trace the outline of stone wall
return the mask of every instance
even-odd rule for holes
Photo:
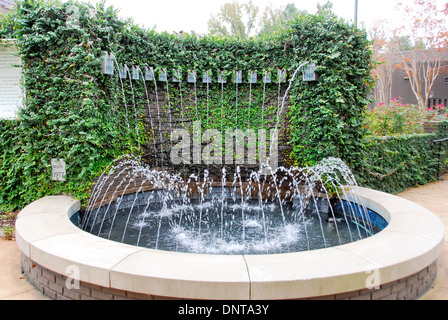
[[[68,289],[66,284],[67,280],[66,276],[58,274],[40,266],[22,254],[22,271],[30,283],[38,290],[52,299],[59,300],[160,300],[175,299],[114,289],[115,288],[107,288],[83,282],[78,283],[80,288]],[[416,300],[429,290],[435,279],[437,271],[437,264],[435,262],[419,272],[406,278],[382,285],[379,289],[367,290],[369,289],[320,297],[311,297],[303,300]]]
[[[38,290],[50,298],[56,300],[166,300],[166,298],[155,296],[124,291],[116,289],[102,287],[84,282],[79,282],[79,288],[68,289],[67,283],[67,276],[61,275],[51,271],[36,264],[24,255],[22,255],[22,272],[30,283]]]

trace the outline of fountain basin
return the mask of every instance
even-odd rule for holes
[[[44,292],[54,298],[67,297],[78,299],[89,298],[134,298],[139,299],[162,298],[256,300],[270,299],[345,298],[416,298],[432,285],[435,275],[436,263],[443,246],[444,229],[439,219],[426,209],[405,199],[365,188],[356,188],[358,202],[381,215],[390,224],[383,231],[369,238],[357,242],[330,248],[304,252],[270,255],[239,255],[231,256],[178,253],[153,250],[109,241],[80,230],[70,220],[71,216],[80,210],[80,202],[67,197],[47,197],[32,203],[20,213],[16,225],[16,238],[23,255],[23,270],[29,280]],[[352,201],[349,191],[346,201]],[[76,286],[67,285],[68,281]]]
[[[158,250],[190,253],[224,255],[265,255],[307,251],[330,247],[361,240],[383,230],[387,225],[386,221],[374,212],[350,203],[315,197],[308,201],[295,196],[292,201],[273,201],[243,198],[234,191],[232,196],[228,187],[215,187],[211,192],[205,193],[201,199],[192,197],[175,201],[175,196],[165,190],[150,191],[143,193],[133,193],[121,196],[119,200],[104,204],[88,214],[84,211],[74,217],[74,223],[84,230],[97,236],[117,242]]]

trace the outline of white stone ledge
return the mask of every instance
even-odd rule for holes
[[[69,217],[80,209],[80,202],[66,197],[48,197],[32,203],[20,213],[16,223],[17,242],[22,253],[41,266],[65,276],[68,267],[75,266],[80,270],[79,281],[132,292],[177,298],[198,299],[287,299],[323,296],[365,289],[368,285],[368,279],[375,271],[379,278],[379,284],[385,284],[414,274],[433,263],[440,255],[443,244],[444,228],[438,218],[423,207],[404,199],[369,189],[356,188],[359,195],[358,200],[381,215],[389,222],[389,226],[377,235],[361,241],[337,247],[306,252],[271,255],[244,255],[230,256],[189,254],[159,251],[117,243],[94,236],[79,229],[69,221]]]

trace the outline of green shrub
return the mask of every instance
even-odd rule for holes
[[[426,112],[422,112],[417,106],[402,103],[395,99],[388,105],[381,104],[373,110],[367,111],[366,116],[365,125],[369,135],[386,136],[406,134],[419,134],[424,132],[424,125],[423,125],[427,118]]]
[[[428,109],[424,108],[422,109],[415,105],[403,104],[398,99],[393,99],[390,104],[386,104],[382,103],[377,107],[372,110],[367,111],[364,125],[367,131],[367,134],[371,136],[386,136],[408,134],[420,134],[425,132],[425,122],[438,122],[448,120],[448,115],[445,106],[441,105],[435,106]]]
[[[0,187],[0,206],[19,208],[43,196],[65,193],[69,193],[81,199],[86,199],[92,182],[112,159],[129,149],[125,142],[131,140],[121,122],[122,114],[114,112],[112,102],[116,95],[106,95],[103,89],[104,81],[101,72],[101,47],[104,42],[102,38],[107,32],[106,25],[123,25],[112,10],[98,11],[96,19],[91,21],[87,19],[88,5],[81,6],[81,20],[87,27],[74,30],[65,25],[69,3],[34,1],[24,1],[19,3],[9,19],[5,19],[1,29],[4,36],[16,38],[23,65],[22,69],[26,94],[26,108],[20,111],[20,121],[0,121],[0,176],[2,183]],[[63,158],[67,163],[67,169],[70,173],[64,183],[51,181],[51,158]]]
[[[448,121],[448,108],[442,104],[439,104],[439,105],[428,108],[427,119],[429,121],[433,121],[437,122],[444,121]]]
[[[291,144],[293,148],[292,157],[295,163],[301,166],[306,165],[312,165],[324,158],[329,156],[338,157],[345,161],[351,168],[356,169],[361,158],[362,141],[365,131],[363,126],[364,116],[364,108],[369,102],[368,98],[373,82],[370,73],[372,62],[368,39],[365,32],[345,23],[331,15],[304,16],[293,25],[293,34],[291,42],[298,60],[308,60],[316,63],[319,76],[319,82],[300,82],[292,90],[292,104],[288,111],[290,118],[290,126]]]
[[[363,150],[363,158],[362,169],[355,172],[357,177],[358,183],[362,186],[390,193],[398,193],[414,186],[423,185],[436,180],[439,152],[439,147],[432,142],[440,137],[440,133],[432,134],[400,135],[385,137],[367,137],[365,140],[365,146]],[[444,145],[442,149],[442,162],[441,170],[446,169],[446,164],[443,163],[447,157],[448,146]]]
[[[7,228],[2,228],[3,232],[3,240],[13,240],[15,236],[15,228],[13,227],[5,227]]]

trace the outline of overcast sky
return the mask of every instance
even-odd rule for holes
[[[189,32],[193,30],[198,33],[207,33],[207,22],[212,14],[216,14],[219,10],[221,5],[232,0],[127,0],[106,0],[106,6],[111,5],[120,10],[120,16],[127,18],[133,18],[135,22],[146,27],[151,28],[157,26],[156,30],[160,32],[165,31],[171,32],[176,31],[181,31]],[[359,21],[364,22],[368,25],[375,19],[393,19],[395,6],[398,0],[359,0]],[[276,7],[284,6],[289,3],[294,3],[299,10],[306,10],[310,13],[315,13],[318,3],[325,4],[327,0],[253,0],[253,3],[264,9],[269,3]],[[354,21],[355,5],[355,0],[332,0],[334,7],[334,12],[339,16],[347,20]],[[92,3],[98,3],[102,0],[86,0]],[[241,0],[238,2],[245,2],[245,0]]]
[[[135,22],[148,28],[152,28],[156,25],[156,30],[160,32],[164,31],[173,32],[183,31],[187,32],[194,31],[200,34],[208,32],[207,23],[211,15],[217,13],[222,5],[227,2],[231,2],[234,0],[121,0],[105,0],[107,6],[113,6],[120,10],[120,16],[124,18],[133,18]],[[358,0],[359,5],[358,16],[359,22],[369,30],[375,20],[387,20],[392,23],[398,22],[399,18],[396,9],[397,3],[411,4],[415,0]],[[301,10],[305,10],[311,13],[316,13],[317,3],[324,4],[328,1],[326,0],[253,0],[253,3],[257,5],[262,9],[271,4],[274,7],[284,6],[289,3],[294,3],[297,8]],[[335,13],[340,17],[349,21],[354,21],[355,11],[355,0],[330,0],[333,4]],[[92,3],[98,3],[103,0],[83,0]],[[435,0],[442,4],[446,3],[447,0]],[[249,0],[238,0],[238,2],[246,2]]]

